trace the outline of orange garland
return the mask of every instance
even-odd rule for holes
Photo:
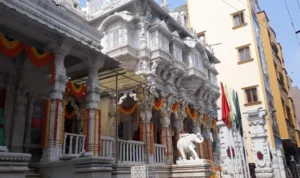
[[[54,85],[55,76],[55,71],[54,54],[51,53],[46,51],[40,50],[39,50],[35,47],[25,44],[17,40],[11,39],[10,39],[2,33],[0,33],[0,53],[4,54],[5,56],[13,58],[16,57],[25,49],[27,55],[29,59],[35,66],[39,67],[43,67],[47,65],[51,62],[51,85]]]
[[[21,53],[24,48],[24,44],[17,40],[6,38],[8,37],[3,34],[4,33],[0,33],[0,53],[1,53],[8,57],[13,58],[17,56]]]
[[[214,129],[216,126],[216,120],[214,118],[212,121],[212,128]]]
[[[74,109],[71,113],[65,112],[65,117],[68,119],[72,119],[76,114],[75,110]]]
[[[128,115],[132,114],[135,110],[137,106],[137,103],[135,103],[131,108],[127,109],[120,105],[119,108],[119,112],[120,110],[123,114]]]
[[[56,98],[56,103],[55,118],[54,133],[54,145],[56,145],[57,134],[58,124],[58,116],[59,102],[61,100],[57,99]]]
[[[85,145],[86,143],[85,147],[85,151],[87,151],[88,153],[89,149],[89,129],[90,115],[90,109],[87,109],[87,116],[86,121],[87,125],[86,123],[87,128],[86,133],[86,142]]]
[[[41,67],[43,67],[47,65],[52,61],[54,60],[54,54],[50,53],[47,51],[40,50],[37,48],[29,45],[25,45],[25,49],[28,57],[32,63],[36,66]]]
[[[153,155],[155,147],[154,142],[154,136],[153,123],[149,123],[150,129],[150,154]]]
[[[174,104],[173,104],[172,108],[172,112],[175,113],[176,112],[178,108],[178,104],[176,103]]]
[[[187,115],[191,118],[190,119],[194,120],[195,119],[197,114],[196,115],[196,110],[192,110],[194,111],[192,113],[189,107],[187,107],[186,110]]]
[[[158,101],[154,100],[154,109],[156,110],[160,110],[162,108],[163,104],[163,99],[161,98],[159,98]]]
[[[82,96],[86,96],[87,91],[87,87],[84,85],[80,85],[79,88],[76,87],[74,83],[75,82],[68,82],[67,85],[66,90],[66,94],[67,96],[69,92],[73,93],[71,94],[78,98],[80,98]]]
[[[141,141],[145,140],[143,138],[143,133],[144,123],[140,123],[140,141]]]
[[[66,110],[66,103],[64,100],[62,103],[63,110],[62,121],[62,130],[61,134],[62,132],[61,137],[61,143],[65,142],[64,141],[65,135],[64,134],[65,128],[65,124]]]

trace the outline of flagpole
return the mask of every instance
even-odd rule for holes
[[[241,169],[241,174],[242,178],[245,178],[245,176],[244,176],[246,173],[244,161],[244,157],[243,159],[244,154],[242,153],[240,148],[241,144],[239,143],[241,143],[240,139],[240,135],[237,131],[237,128],[235,124],[234,131],[234,136],[236,143],[236,150],[238,150],[239,155],[238,162],[240,166],[239,168]]]
[[[246,151],[245,146],[244,137],[241,136],[242,140],[241,138],[243,147],[243,154],[245,149],[245,157],[246,161],[245,159],[246,163],[245,166],[246,164],[246,169],[248,177],[250,178],[250,172],[248,158],[247,149]]]
[[[229,139],[230,146],[229,147],[231,157],[230,158],[233,165],[233,170],[234,178],[236,178],[236,172],[235,167],[236,169],[235,164],[235,160],[233,156],[232,146],[231,131],[233,129],[229,129],[228,135],[230,136],[228,137]]]

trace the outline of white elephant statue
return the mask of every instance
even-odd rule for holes
[[[195,150],[195,146],[196,147],[193,142],[200,143],[202,143],[204,140],[200,133],[197,133],[197,135],[195,134],[180,134],[180,138],[177,143],[177,148],[179,151],[181,155],[180,161],[181,160],[186,160],[186,158],[185,153],[189,152],[189,151],[193,153],[193,158],[195,159],[199,159],[199,157]]]

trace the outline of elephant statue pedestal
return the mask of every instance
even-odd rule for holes
[[[189,165],[204,164],[209,162],[205,159],[196,159],[194,160],[177,160],[176,163],[178,165]]]

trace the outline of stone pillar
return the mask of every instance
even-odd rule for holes
[[[275,175],[273,175],[273,170],[271,166],[270,151],[268,145],[267,130],[265,129],[265,125],[266,121],[265,118],[266,114],[266,110],[262,109],[255,109],[257,110],[252,110],[248,111],[245,113],[248,120],[248,124],[250,129],[250,136],[252,143],[252,147],[255,163],[256,168],[255,169],[255,173],[257,178],[271,178]]]
[[[219,132],[217,127],[215,127],[214,130],[213,135],[212,133],[213,139],[216,145],[216,149],[214,153],[214,158],[213,162],[217,165],[221,164],[220,163],[220,141],[218,132]]]
[[[29,100],[28,104],[29,103],[28,109],[27,113],[28,112],[26,123],[25,138],[25,142],[24,140],[25,145],[30,144],[31,144],[31,128],[32,122],[33,106],[34,101],[35,103],[36,97],[35,95],[31,93],[31,94],[28,95],[28,100]]]
[[[103,66],[105,62],[105,60],[100,56],[96,56],[98,57],[91,57],[86,60],[86,65],[89,71],[87,83],[87,124],[88,130],[87,128],[86,143],[86,151],[87,151],[93,154],[93,156],[98,156],[99,146],[101,140],[100,140],[99,136],[101,136],[101,134],[99,128],[100,123],[100,119],[98,115],[99,110],[100,96],[101,91],[100,90],[100,85],[98,77],[98,72]]]
[[[166,96],[169,94],[164,93],[160,93],[162,94],[164,98],[163,103],[161,123],[162,123],[161,137],[162,143],[166,146],[165,155],[165,163],[169,164],[173,164],[173,153],[172,134],[172,130],[170,126],[172,109],[174,102],[172,95]]]
[[[172,132],[170,126],[170,113],[165,111],[163,115],[163,120],[161,134],[162,143],[166,146],[165,155],[165,163],[170,164],[174,163],[173,162],[173,153],[172,136]]]
[[[14,120],[12,127],[13,125],[13,133],[11,136],[12,141],[10,147],[10,151],[13,152],[23,152],[23,148],[22,150],[26,121],[26,114],[27,106],[26,108],[27,102],[27,96],[25,92],[23,90],[19,89],[17,91],[16,97],[17,97],[15,101],[16,101],[14,105],[14,112],[13,116],[15,117],[11,118]]]
[[[55,80],[50,92],[48,106],[47,122],[45,131],[44,147],[41,162],[51,162],[58,161],[62,153],[62,143],[63,141],[61,137],[63,133],[62,122],[65,119],[62,119],[64,110],[63,105],[63,94],[65,91],[65,87],[68,80],[66,73],[66,69],[64,63],[65,56],[69,54],[71,47],[65,44],[61,44],[57,49],[55,53],[55,58],[54,63],[55,69],[54,78]]]
[[[110,136],[115,138],[116,134],[117,134],[116,131],[117,127],[116,129],[116,96],[115,92],[113,95],[111,92],[110,97],[110,103],[108,115],[109,119],[110,129]],[[115,159],[116,155],[116,150],[115,152],[116,148],[116,143],[115,140],[112,144],[112,155]]]
[[[139,86],[137,90],[137,97],[140,110],[141,123],[140,124],[140,134],[142,138],[141,138],[145,145],[144,149],[145,153],[144,160],[149,164],[154,163],[154,153],[155,149],[154,142],[153,123],[150,122],[152,115],[153,102],[154,98],[152,94],[150,92],[149,88],[142,88],[142,86]]]
[[[210,131],[211,127],[210,126],[206,126],[204,129],[203,138],[204,136],[204,143],[205,151],[204,155],[205,153],[205,158],[210,160],[213,161],[212,145],[211,136],[211,129]]]
[[[142,133],[143,137],[142,139],[145,145],[145,161],[148,163],[154,163],[154,153],[155,149],[154,142],[153,123],[150,122],[150,121],[152,117],[152,103],[148,102],[147,102],[140,105],[140,115],[142,123],[140,126],[141,127],[140,129]]]

